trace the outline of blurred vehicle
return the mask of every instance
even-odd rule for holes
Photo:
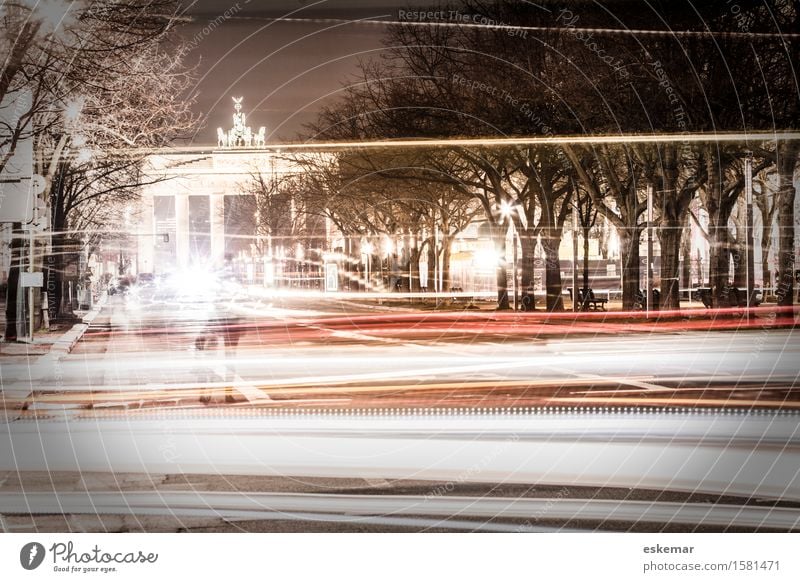
[[[154,273],[140,273],[137,277],[136,281],[138,286],[143,287],[154,287],[156,284],[156,279]]]
[[[127,295],[127,299],[130,306],[142,306],[154,303],[156,299],[157,290],[155,274],[151,273],[140,273],[136,278],[134,286],[132,285]]]
[[[121,294],[122,295],[127,294],[132,284],[132,280],[129,276],[113,277],[109,282],[107,290],[109,295]]]

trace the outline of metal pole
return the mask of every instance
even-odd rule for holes
[[[439,296],[438,294],[440,290],[439,273],[439,252],[438,248],[439,240],[439,234],[438,225],[434,224],[434,282],[435,304],[437,308],[439,305]]]
[[[38,220],[37,203],[38,196],[35,196],[33,204],[33,220],[29,227],[29,258],[28,273],[34,273],[35,248],[34,227]],[[34,296],[34,287],[28,286],[28,293],[29,317],[29,330],[28,334],[29,340],[32,344],[34,337],[34,317],[35,313]]]
[[[578,210],[577,205],[573,205],[572,210],[573,232],[573,261],[572,286],[573,312],[577,312],[579,307],[578,296],[578,282],[577,272],[578,250]]]
[[[512,236],[513,252],[513,274],[514,296],[514,311],[518,311],[518,282],[517,265],[518,259],[517,238],[517,234],[513,219],[511,221]]]
[[[652,299],[652,255],[653,251],[652,240],[652,230],[651,226],[653,219],[653,186],[648,184],[647,191],[647,221],[646,226],[647,248],[646,283],[646,317],[649,317]]]
[[[751,267],[752,253],[751,249],[752,243],[752,231],[751,227],[752,221],[752,154],[748,153],[744,162],[745,194],[746,209],[745,216],[745,251],[746,273],[746,318],[749,323],[750,315],[751,298],[753,291],[753,275]]]
[[[29,285],[28,290],[29,320],[29,331],[28,335],[31,342],[33,342],[34,336],[34,315],[35,311],[34,304],[34,288]],[[30,240],[29,247],[29,264],[28,273],[34,273],[34,231],[32,225],[29,231]]]

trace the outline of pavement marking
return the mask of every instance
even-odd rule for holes
[[[33,404],[29,405],[29,410],[37,410],[46,411],[54,416],[59,416],[66,419],[75,417],[84,411],[77,405],[59,404],[38,401],[34,400]]]
[[[339,337],[356,340],[372,342],[378,342],[393,345],[398,345],[406,347],[417,347],[416,344],[410,344],[406,341],[392,338],[388,338],[351,331],[332,329],[319,324],[312,324],[300,322],[296,322],[297,326],[328,333],[335,337]]]
[[[603,376],[595,374],[578,373],[568,369],[551,366],[544,366],[549,369],[570,376],[580,379],[604,383],[615,382],[624,385],[628,385],[644,389],[650,391],[673,391],[674,389],[657,384],[630,379],[625,377],[613,376]]]
[[[374,488],[381,488],[383,489],[392,487],[392,483],[386,479],[380,478],[364,478],[364,481],[369,485]]]
[[[230,379],[232,382],[231,387],[240,392],[249,402],[254,403],[268,401],[272,401],[269,395],[264,391],[247,382],[235,372],[233,368],[225,364],[217,364],[211,368],[213,373],[226,380]]]
[[[784,400],[773,401],[769,400],[720,399],[690,398],[649,398],[644,402],[638,398],[588,398],[550,397],[547,402],[581,405],[587,404],[609,406],[618,406],[622,405],[631,406],[675,406],[679,405],[713,407],[725,408],[734,405],[741,408],[766,407],[779,409],[788,408],[796,408],[795,403],[788,403]]]
[[[598,395],[611,394],[634,394],[641,393],[643,390],[649,392],[696,392],[700,391],[707,392],[715,391],[722,392],[737,392],[744,391],[746,392],[770,390],[779,390],[783,388],[779,386],[773,387],[738,387],[734,386],[722,387],[713,387],[701,386],[692,388],[665,388],[658,390],[646,388],[642,390],[631,389],[627,390],[623,389],[613,390],[597,390],[573,392],[573,394],[579,395],[588,394]]]

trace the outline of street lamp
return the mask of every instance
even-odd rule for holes
[[[362,255],[363,254],[366,256],[365,261],[365,290],[369,291],[369,284],[371,264],[371,256],[374,249],[373,245],[368,241],[364,241],[361,246]]]
[[[754,284],[753,280],[754,276],[753,251],[753,234],[752,230],[753,214],[752,202],[753,202],[753,164],[752,152],[748,152],[744,160],[745,200],[746,205],[745,212],[745,255],[746,277],[746,315],[748,323],[750,319],[750,310],[753,293]]]
[[[653,244],[652,227],[654,215],[653,200],[654,192],[652,184],[647,185],[647,205],[646,210],[647,216],[646,229],[647,251],[646,278],[646,296],[645,317],[649,318],[653,300]]]
[[[503,200],[500,205],[500,214],[503,219],[507,219],[512,230],[513,258],[512,266],[513,270],[514,305],[514,310],[518,311],[518,284],[517,261],[517,249],[519,240],[519,236],[512,218],[512,214],[514,210],[518,210],[519,206],[508,202],[507,200]]]
[[[579,297],[584,296],[582,291],[579,295],[578,288],[577,267],[578,257],[578,243],[579,221],[579,211],[577,201],[572,206],[572,215],[573,229],[572,233],[573,245],[572,292],[572,304],[573,312],[576,312],[583,308],[582,302],[580,302]],[[588,289],[584,292],[588,295]]]

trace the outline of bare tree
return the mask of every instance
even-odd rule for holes
[[[38,135],[49,130],[52,124],[60,122],[57,113],[74,97],[88,91],[115,91],[114,82],[129,83],[131,88],[136,88],[131,82],[141,70],[136,61],[152,57],[152,48],[158,46],[182,19],[180,5],[174,0],[111,0],[88,3],[31,2],[21,0],[3,3],[0,7],[0,47],[4,56],[0,73],[0,103],[24,103],[24,110],[18,112],[19,124],[13,128],[0,126],[0,171],[14,152],[17,141],[24,135]],[[28,95],[24,102],[11,97]]]
[[[5,91],[33,91],[29,128],[34,137],[34,167],[45,179],[45,194],[49,203],[53,251],[47,262],[47,279],[54,319],[58,314],[66,256],[67,238],[82,238],[81,244],[96,244],[101,231],[114,230],[108,219],[121,216],[116,210],[133,199],[145,179],[141,169],[147,147],[162,146],[188,133],[195,121],[190,111],[193,96],[188,92],[191,73],[180,57],[166,51],[161,44],[180,20],[177,5],[168,0],[120,2],[113,0],[105,4],[73,7],[65,14],[43,14],[17,7],[16,17],[29,17],[37,31],[43,31],[50,20],[50,32],[22,44],[16,36],[10,44],[16,61],[5,62]],[[16,271],[10,272],[6,338],[14,338]],[[46,87],[47,99],[36,99],[37,91]],[[89,231],[88,237],[70,237],[72,233]]]
[[[770,287],[772,283],[772,275],[769,262],[769,257],[772,247],[773,238],[772,233],[777,209],[775,188],[776,182],[775,172],[763,171],[754,178],[754,202],[759,210],[761,227],[760,238],[762,281],[764,288]]]
[[[641,168],[630,149],[622,146],[616,147],[603,146],[595,148],[581,150],[565,145],[564,150],[576,171],[582,187],[589,195],[594,205],[609,221],[615,228],[619,237],[622,257],[622,288],[623,308],[628,310],[633,308],[640,289],[640,239],[644,226],[640,219],[647,208],[642,185],[644,181]]]
[[[398,26],[391,29],[382,59],[365,65],[360,78],[348,88],[346,101],[321,116],[317,134],[355,140],[373,137],[424,137],[500,135],[717,132],[721,130],[785,129],[796,125],[798,105],[793,56],[799,54],[797,39],[781,39],[774,29],[797,30],[798,3],[784,0],[747,4],[738,17],[724,1],[713,1],[698,7],[619,2],[611,9],[578,2],[489,2],[467,1],[468,10],[509,26],[464,27]],[[645,192],[652,187],[656,209],[656,224],[661,250],[662,305],[668,309],[679,306],[679,261],[689,205],[698,192],[704,197],[711,216],[712,278],[717,303],[721,300],[729,270],[722,259],[729,249],[729,211],[742,191],[734,175],[746,147],[687,146],[667,143],[657,147],[565,148],[572,170],[555,163],[542,166],[544,149],[512,162],[507,154],[458,150],[449,155],[462,156],[462,170],[452,181],[466,183],[483,206],[497,238],[503,233],[492,207],[503,201],[525,206],[530,216],[546,218],[543,242],[557,249],[560,210],[573,189],[566,178],[573,171],[599,210],[617,229],[623,244],[623,305],[630,309],[639,290],[639,249]],[[794,189],[790,182],[797,158],[793,144],[785,144],[783,185],[781,227],[784,263],[788,265]],[[617,34],[625,27],[653,29],[653,35]],[[555,300],[555,268],[548,289],[548,308]],[[535,186],[561,196],[533,196]],[[725,35],[743,28],[762,35]],[[441,164],[442,152],[433,152],[430,165]],[[498,269],[498,292],[502,303],[503,276]],[[763,71],[762,82],[753,82],[753,71]],[[585,29],[592,29],[592,43],[587,41]],[[530,250],[523,248],[523,265]],[[775,95],[783,96],[775,108]]]

